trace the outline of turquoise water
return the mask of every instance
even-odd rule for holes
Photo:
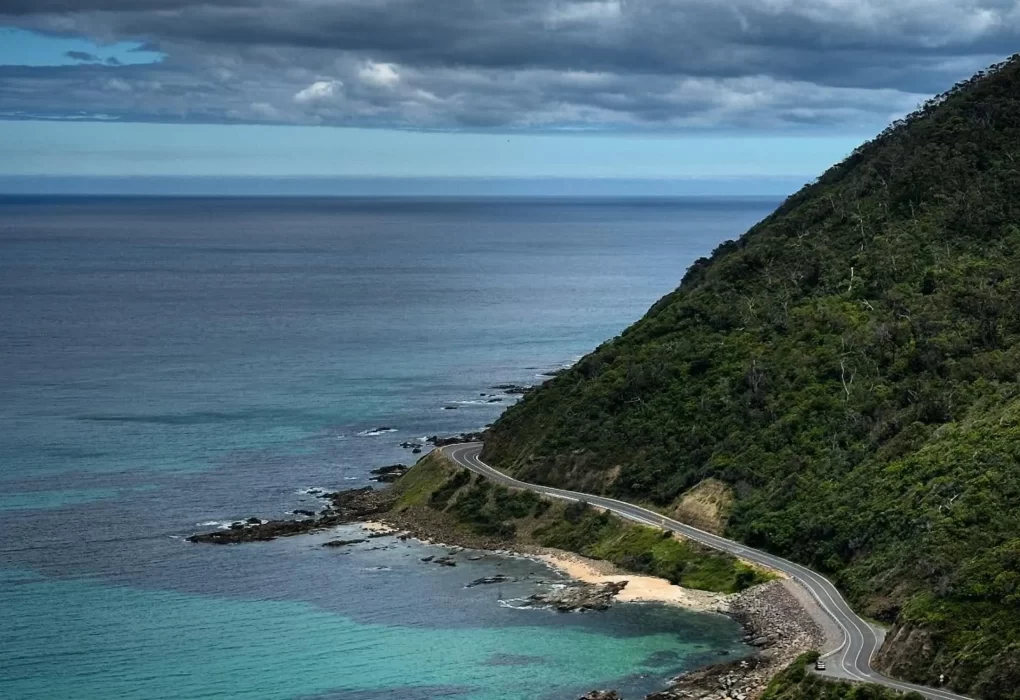
[[[765,214],[774,203],[754,200],[566,201],[0,199],[0,526],[0,698],[154,698],[570,698],[595,686],[614,686],[637,698],[681,670],[743,652],[737,627],[727,619],[650,606],[619,606],[601,615],[565,615],[518,609],[508,604],[556,576],[537,563],[491,556],[450,569],[420,562],[433,548],[384,538],[341,553],[320,548],[321,535],[236,547],[194,547],[181,538],[242,516],[283,517],[288,510],[317,505],[304,488],[363,486],[370,468],[415,458],[398,443],[426,435],[476,429],[493,420],[512,399],[490,388],[501,383],[532,383],[619,331],[677,283],[689,263]],[[463,588],[467,581],[497,572],[513,574],[516,584]]]
[[[6,654],[5,675],[0,685],[5,697],[208,698],[218,697],[280,699],[352,691],[386,691],[405,698],[458,690],[477,700],[544,697],[552,686],[581,689],[595,681],[642,673],[653,674],[678,654],[707,656],[713,640],[727,648],[724,634],[697,635],[698,641],[679,644],[675,633],[660,630],[636,637],[619,637],[579,626],[560,628],[525,624],[507,627],[441,628],[357,622],[344,615],[328,613],[309,604],[278,601],[241,601],[160,591],[141,591],[87,582],[51,581],[20,577],[3,582],[15,592],[0,603],[0,615],[18,622],[6,632],[14,643],[14,654]],[[550,616],[546,613],[518,612],[525,617]],[[44,647],[45,659],[31,658]],[[88,643],[89,654],[82,654],[82,642]],[[40,671],[49,677],[40,685]]]

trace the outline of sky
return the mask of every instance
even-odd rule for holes
[[[134,178],[307,180],[468,179],[674,182],[683,192],[706,184],[740,193],[775,193],[810,180],[888,124],[963,78],[1008,56],[1020,43],[1020,0],[163,0],[1,0],[0,5],[0,191],[43,189],[81,177],[114,184]]]

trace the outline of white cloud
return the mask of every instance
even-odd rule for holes
[[[619,0],[595,0],[591,1],[562,3],[551,7],[546,19],[552,24],[583,22],[601,22],[618,19],[621,15],[621,5]]]
[[[336,80],[321,80],[315,82],[296,93],[292,99],[299,104],[314,104],[333,101],[339,96],[343,89],[343,85],[342,81]]]
[[[123,93],[131,92],[132,88],[126,81],[118,78],[113,78],[107,81],[106,85],[109,90],[113,90],[119,92],[125,92]]]
[[[276,108],[269,104],[264,102],[250,104],[250,108],[251,112],[260,118],[270,120],[278,120],[281,116],[280,112]]]
[[[389,88],[395,86],[400,80],[400,75],[395,64],[375,62],[369,61],[362,66],[358,72],[358,76],[361,81],[367,84],[379,87],[385,87]]]

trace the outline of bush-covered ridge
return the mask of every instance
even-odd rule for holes
[[[688,270],[679,289],[656,303],[643,319],[508,410],[487,435],[484,458],[524,479],[669,505],[706,477],[730,484],[735,497],[727,534],[829,572],[863,612],[897,625],[878,660],[887,671],[931,684],[944,674],[953,688],[991,698],[1020,698],[1020,181],[1020,60],[1014,59],[940,97],[824,174],[735,242],[727,242]]]
[[[533,492],[508,489],[450,463],[438,452],[419,461],[394,487],[401,493],[395,509],[426,508],[445,517],[453,525],[473,535],[508,543],[557,548],[610,562],[630,572],[661,577],[684,587],[724,593],[734,593],[767,580],[770,576],[729,556],[671,536],[663,531],[628,523],[607,512],[600,512],[581,502],[566,504],[543,499]]]

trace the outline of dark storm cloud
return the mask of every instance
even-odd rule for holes
[[[52,13],[72,13],[94,11],[123,11],[127,12],[169,9],[179,9],[210,4],[199,0],[88,0],[81,2],[77,0],[4,0],[0,5],[0,13],[11,15],[32,15]],[[215,0],[215,4],[223,6],[249,4],[242,0],[232,2],[228,0]]]
[[[73,60],[88,63],[98,62],[101,60],[97,55],[82,51],[65,51],[65,56]]]
[[[89,98],[74,105],[130,118],[161,119],[169,110],[187,119],[386,125],[437,128],[458,127],[576,128],[601,127],[656,128],[731,126],[773,128],[793,124],[879,124],[1020,45],[1020,10],[1013,0],[646,0],[584,0],[576,3],[541,0],[230,0],[130,2],[126,0],[5,0],[0,6],[15,23],[44,31],[87,35],[104,41],[132,38],[166,54],[165,63],[128,76],[119,66],[100,77],[82,72],[58,76],[39,71],[30,82],[41,85],[50,79]],[[0,91],[15,85],[22,100],[32,88],[0,69]],[[194,103],[168,92],[173,86],[192,85]],[[108,92],[101,86],[112,79],[123,89]],[[54,94],[47,109],[59,114],[60,102]]]

